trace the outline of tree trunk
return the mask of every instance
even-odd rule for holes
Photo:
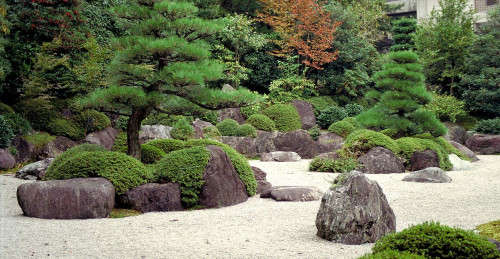
[[[139,132],[141,127],[141,123],[147,116],[151,111],[153,107],[142,107],[140,108],[135,108],[132,110],[132,114],[129,119],[127,127],[127,137],[128,155],[129,155],[139,160],[141,159],[141,152],[139,140]]]

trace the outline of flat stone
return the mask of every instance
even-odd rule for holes
[[[260,196],[262,198],[271,198],[277,201],[299,201],[303,202],[308,201],[315,201],[320,199],[323,194],[321,190],[316,187],[310,186],[275,186],[277,187],[272,187],[262,192]]]
[[[479,160],[473,151],[461,144],[454,141],[449,141],[450,144],[457,149],[463,154],[469,158],[471,162],[475,162]]]
[[[277,151],[288,151],[295,152],[301,157],[305,159],[311,159],[315,157],[318,153],[318,143],[311,138],[309,134],[306,130],[297,130],[290,132],[280,132],[273,142],[275,146]]]
[[[445,171],[440,168],[436,167],[430,167],[424,169],[412,172],[404,177],[402,181],[412,182],[435,183],[448,183],[452,181],[452,179],[447,175]]]
[[[478,154],[490,155],[498,153],[500,153],[500,135],[491,135],[479,134],[475,134],[467,140],[466,145],[469,149]]]
[[[301,160],[301,158],[298,154],[294,152],[276,151],[275,152],[265,153],[261,154],[260,161],[269,162],[296,162]]]

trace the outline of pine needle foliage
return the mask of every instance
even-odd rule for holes
[[[401,51],[412,50],[415,48],[413,38],[415,32],[417,27],[416,20],[411,18],[404,18],[406,17],[400,19],[393,22],[393,34],[394,44],[390,50],[393,51]]]

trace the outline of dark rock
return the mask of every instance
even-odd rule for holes
[[[416,171],[430,167],[439,167],[439,158],[436,152],[432,150],[426,150],[422,151],[415,151],[412,155],[410,162],[411,167],[411,171]]]
[[[496,249],[499,253],[500,251],[500,242],[494,239],[490,238],[488,238],[488,241],[492,243],[496,246]]]
[[[272,187],[272,184],[267,181],[266,176],[267,175],[264,171],[259,168],[253,166],[251,167],[258,185],[257,188],[257,194],[261,193],[266,190]]]
[[[249,158],[254,158],[258,156],[257,149],[255,143],[256,142],[254,138],[248,137],[223,136],[221,142],[230,146],[241,154],[242,154]]]
[[[175,183],[168,183],[164,184],[154,183],[148,183],[139,186],[122,194],[117,196],[117,201],[120,207],[132,209],[140,211],[144,213],[148,212],[171,211],[178,211],[183,209],[181,201],[181,192],[179,184]]]
[[[0,169],[10,169],[14,167],[16,163],[16,161],[14,157],[10,152],[11,151],[7,148],[0,148]]]
[[[395,215],[378,183],[369,179],[361,173],[356,171],[351,171],[339,185],[334,186],[328,190],[322,198],[320,208],[316,217],[317,236],[332,241],[351,245],[367,243],[373,243],[386,234],[396,230],[396,220]]]
[[[322,154],[320,153],[325,153],[332,152],[341,148],[344,141],[344,139],[340,136],[339,136],[334,133],[330,132],[326,132],[321,134],[318,138],[317,142],[318,144],[318,148],[317,153]]]
[[[336,152],[329,152],[327,153],[323,153],[318,155],[317,157],[324,159],[336,160],[340,158],[340,155]]]
[[[288,186],[275,186],[277,187],[272,187],[262,192],[260,196],[262,198],[271,198],[277,201],[312,201],[319,200],[323,192],[316,187]]]
[[[115,139],[119,132],[119,131],[113,128],[109,127],[105,129],[88,134],[85,139],[85,142],[102,146],[109,150],[111,150],[112,147],[114,143]]]
[[[294,152],[276,151],[274,152],[266,153],[262,153],[260,159],[260,161],[267,162],[294,162],[299,161],[302,159],[301,158],[298,154]]]
[[[206,208],[216,208],[234,205],[246,201],[248,197],[244,183],[239,178],[228,156],[220,147],[210,145],[206,147],[210,152],[211,156],[204,173],[203,174],[204,183],[201,190],[200,199],[200,205]]]
[[[358,159],[359,163],[364,166],[360,171],[364,173],[373,174],[380,174],[401,173],[405,173],[404,159],[400,158],[395,155],[389,150],[385,148],[381,147],[375,147],[366,154],[362,156]]]
[[[259,168],[253,166],[251,167],[254,174],[256,180],[267,180],[266,178],[267,174],[268,173],[266,173],[262,170]]]
[[[159,139],[170,139],[171,137],[170,133],[172,129],[172,127],[161,125],[145,125],[141,127],[141,131],[139,135],[139,140],[141,144],[145,143],[152,140]]]
[[[115,195],[115,188],[107,179],[101,178],[74,178],[69,180],[40,181],[24,184],[18,187],[17,192],[17,196],[18,202],[24,214],[24,216],[48,219],[76,219],[99,218],[104,218],[108,217],[114,205]]]
[[[307,131],[303,130],[298,130],[290,132],[280,132],[275,139],[274,143],[276,150],[281,151],[288,151],[295,152],[301,157],[305,159],[309,159],[314,158],[317,154],[318,147],[318,143],[312,139]]]
[[[448,140],[454,141],[461,144],[465,144],[468,138],[466,131],[463,127],[455,123],[451,122],[446,122],[443,124],[447,127],[448,131],[444,138]]]
[[[310,129],[316,125],[316,117],[315,115],[313,106],[309,103],[305,101],[299,100],[295,100],[291,102],[294,106],[298,112],[299,116],[301,117],[302,125],[302,129],[306,129],[304,130]]]
[[[54,158],[68,149],[73,147],[77,145],[78,143],[67,138],[62,136],[58,136],[55,140],[52,141],[47,144],[38,152],[37,157],[38,160],[42,160],[48,158]]]
[[[272,184],[269,182],[265,180],[257,180],[257,189],[256,193],[259,194],[271,188],[272,188]]]
[[[461,144],[454,141],[449,141],[450,144],[457,149],[463,154],[468,157],[471,162],[475,162],[479,160],[475,154],[470,149],[466,147]]]
[[[19,170],[16,173],[15,177],[18,178],[26,180],[38,180],[42,179],[45,172],[51,163],[53,162],[54,158],[49,158],[29,164],[23,167]]]
[[[15,155],[16,163],[24,163],[35,157],[36,150],[36,146],[33,144],[21,138],[17,137],[15,137],[11,143],[11,146],[16,148],[18,152],[16,156]]]
[[[274,145],[274,141],[277,136],[278,136],[279,132],[277,131],[268,132],[266,131],[257,130],[257,138],[255,138],[255,143],[257,151],[257,153],[266,153],[276,151],[276,146]]]
[[[417,182],[438,183],[448,183],[452,181],[452,179],[447,175],[445,171],[438,167],[429,167],[422,170],[412,172],[404,177],[402,181],[413,182]]]
[[[492,135],[476,134],[471,137],[471,138],[467,140],[466,145],[469,149],[478,154],[490,155],[493,154],[500,153],[500,135]]]
[[[232,119],[238,122],[240,125],[245,123],[245,119],[241,112],[241,109],[239,108],[226,108],[218,111],[218,122],[220,122],[224,120],[225,119]]]

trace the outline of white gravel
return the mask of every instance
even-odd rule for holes
[[[370,251],[372,244],[353,246],[337,244],[316,237],[315,220],[320,201],[310,202],[281,202],[253,197],[246,202],[235,206],[217,209],[176,212],[149,213],[138,216],[119,219],[72,220],[47,220],[24,217],[16,199],[16,187],[27,181],[17,179],[10,175],[2,175],[0,179],[0,258],[182,258],[356,258]],[[479,156],[481,161],[474,163],[475,171],[447,172],[454,182],[445,184],[431,184],[402,182],[403,174],[379,175],[367,175],[381,185],[396,216],[398,232],[410,225],[432,220],[466,229],[473,229],[479,224],[500,219],[500,156]],[[250,161],[251,165],[259,167],[268,173],[268,179],[273,185],[314,186],[326,190],[335,174],[307,172],[309,159],[299,162],[285,163]]]

